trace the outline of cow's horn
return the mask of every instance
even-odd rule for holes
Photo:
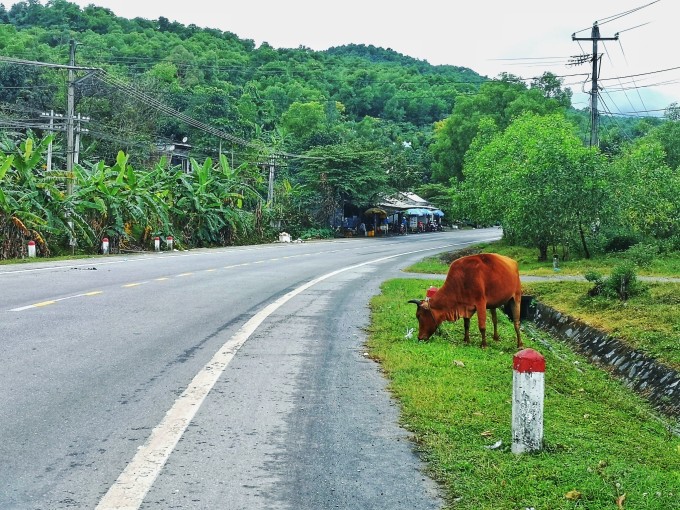
[[[409,300],[408,303],[413,303],[419,306],[421,306],[421,300],[413,299],[411,300]]]

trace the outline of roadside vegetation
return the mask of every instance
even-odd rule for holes
[[[401,424],[411,432],[432,476],[442,484],[448,508],[459,510],[575,509],[582,508],[590,510],[631,509],[666,510],[678,508],[680,480],[680,439],[671,431],[679,425],[657,415],[643,399],[566,347],[556,342],[546,350],[529,328],[523,328],[524,344],[545,354],[547,363],[544,420],[544,448],[540,453],[517,455],[510,452],[511,435],[512,357],[515,351],[512,323],[499,313],[501,342],[491,342],[487,350],[480,349],[480,337],[473,319],[470,345],[463,344],[463,322],[444,323],[430,342],[418,342],[414,307],[406,301],[423,296],[428,285],[440,285],[441,281],[397,279],[386,282],[371,304],[372,314],[368,345],[370,354],[380,363],[388,378],[391,391],[401,404]],[[575,296],[580,290],[550,287],[545,296]],[[677,329],[675,344],[669,343],[669,352],[677,348]],[[570,297],[559,301],[569,303]]]
[[[588,147],[590,111],[572,106],[572,92],[556,74],[538,72],[529,80],[505,72],[491,80],[463,66],[436,66],[390,50],[359,43],[314,52],[308,48],[277,49],[225,32],[167,20],[123,19],[107,9],[91,5],[84,8],[64,0],[42,3],[24,0],[0,11],[0,259],[25,257],[27,240],[34,240],[40,258],[67,253],[96,254],[105,235],[114,249],[148,250],[155,237],[172,236],[178,248],[251,244],[274,239],[279,231],[316,238],[396,192],[415,192],[443,211],[446,224],[501,225],[507,241],[533,249],[539,259],[550,261],[552,247],[560,246],[560,259],[585,258],[642,244],[665,254],[680,251],[677,219],[680,215],[680,106],[671,102],[660,117],[600,118],[598,147]],[[68,60],[70,39],[78,47],[76,64],[96,72],[75,71],[75,114],[87,117],[87,130],[79,130],[77,161],[70,165],[68,138],[62,117],[36,119],[37,112],[64,113],[67,103],[67,71],[60,66]]]
[[[473,249],[460,252],[445,253],[436,257],[430,257],[408,268],[407,271],[436,274],[445,274],[453,257],[480,251],[500,253],[511,257],[519,262],[521,276],[546,276],[546,281],[532,281],[523,283],[523,293],[532,296],[555,309],[618,338],[634,349],[639,350],[676,370],[680,370],[680,281],[655,281],[635,279],[639,292],[625,300],[601,295],[590,295],[596,284],[585,278],[591,274],[600,274],[604,280],[617,268],[626,268],[633,264],[633,273],[648,278],[680,278],[680,255],[676,252],[656,256],[648,262],[640,263],[637,249],[605,254],[588,259],[582,258],[559,262],[559,271],[555,271],[550,261],[537,261],[535,250],[512,245],[502,242],[480,244]],[[561,276],[574,277],[579,279],[563,281],[548,278]],[[440,286],[442,281],[431,281],[428,285]],[[416,297],[425,293],[421,291]]]

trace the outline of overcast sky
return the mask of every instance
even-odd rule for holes
[[[673,102],[680,102],[680,54],[678,50],[678,0],[571,0],[560,2],[545,0],[476,0],[443,2],[439,0],[344,0],[340,1],[298,0],[247,0],[218,2],[214,0],[74,0],[81,6],[92,4],[108,8],[117,15],[127,18],[139,17],[154,20],[161,16],[173,21],[232,32],[242,39],[251,39],[258,45],[265,41],[275,48],[304,46],[316,50],[351,43],[380,46],[434,64],[460,65],[491,78],[505,71],[528,79],[548,71],[564,77],[564,84],[575,92],[574,106],[581,108],[587,106],[588,96],[579,93],[583,86],[590,91],[590,65],[568,66],[570,56],[592,52],[592,41],[572,42],[572,33],[579,37],[590,37],[593,21],[600,20],[600,37],[613,37],[618,31],[620,40],[600,42],[597,51],[604,54],[600,77],[602,101],[599,109],[615,113],[663,109]],[[8,9],[13,2],[1,0]]]

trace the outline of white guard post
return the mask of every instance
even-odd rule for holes
[[[174,239],[172,236],[167,236],[166,241],[167,246],[169,251],[173,251],[173,247]]]
[[[36,249],[35,242],[31,240],[32,241],[28,241],[28,257],[31,258],[35,258],[36,256]]]
[[[160,250],[160,239],[158,236],[154,238],[154,250],[157,252],[161,251]]]
[[[109,240],[106,236],[102,241],[102,254],[106,255],[109,254]]]
[[[516,454],[541,450],[543,441],[543,411],[545,360],[541,354],[532,349],[525,349],[516,353],[513,359],[513,388],[512,411],[512,442],[511,451]]]

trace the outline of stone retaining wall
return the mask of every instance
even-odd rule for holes
[[[610,336],[577,320],[559,312],[544,304],[534,302],[528,318],[534,321],[538,327],[566,341],[595,363],[625,380],[627,385],[649,400],[655,408],[671,418],[680,419],[680,373],[627,346],[617,339]]]

